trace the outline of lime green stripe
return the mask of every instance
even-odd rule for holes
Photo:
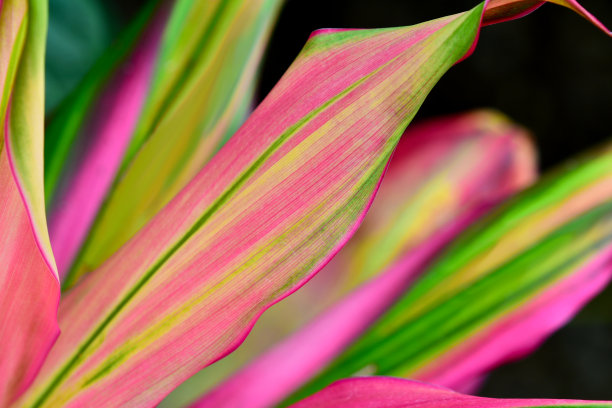
[[[239,189],[265,162],[270,156],[289,140],[292,135],[318,115],[326,110],[354,89],[400,57],[395,57],[374,71],[363,77],[316,109],[311,112],[277,138],[227,189],[224,193],[219,196],[190,228],[146,271],[142,274],[142,278],[126,293],[106,317],[97,326],[53,377],[39,396],[34,405],[40,406],[76,367],[91,346],[102,332],[166,262],[172,256],[207,222],[218,209],[237,193]],[[442,68],[451,66],[455,58],[461,55],[470,43],[476,29],[481,9],[476,8],[462,20],[449,26],[453,31],[448,35],[452,38],[455,34],[461,37],[461,41],[451,40],[444,44],[448,47],[434,54],[433,62],[442,57]],[[409,115],[399,123],[395,132],[389,139],[375,166],[379,170],[381,161],[386,161],[405,127],[415,114],[412,110]],[[442,73],[441,69],[433,75],[436,80]],[[468,36],[460,36],[466,32]]]
[[[229,2],[228,0],[222,0],[217,7],[212,19],[208,24],[197,45],[187,63],[170,88],[168,94],[160,101],[154,101],[149,97],[147,105],[156,104],[159,108],[150,113],[150,117],[146,114],[149,109],[146,105],[143,111],[143,114],[131,140],[122,163],[119,174],[123,173],[136,153],[150,134],[152,129],[159,123],[163,116],[189,79],[193,69],[197,62],[198,58],[210,44],[210,38],[217,27]],[[155,74],[150,93],[154,92],[156,86],[159,86],[159,78]],[[170,29],[175,30],[177,27],[173,24]],[[184,5],[186,2],[179,2],[179,5]]]
[[[377,72],[377,70],[362,78],[307,115],[289,128],[272,143],[208,208],[192,226],[144,273],[142,278],[134,285],[109,314],[75,352],[71,358],[54,377],[47,388],[42,393],[33,406],[39,407],[51,394],[80,360],[82,356],[95,341],[95,340],[129,302],[146,284],[163,265],[220,209],[222,205],[226,203],[238,192],[240,188],[260,167],[264,165],[267,159],[304,126],[313,119]],[[386,64],[378,69],[384,68]]]
[[[387,375],[403,375],[413,372],[476,333],[483,327],[519,307],[542,290],[550,287],[560,279],[579,269],[602,249],[609,247],[612,240],[612,199],[567,222],[510,259],[502,260],[501,264],[465,287],[457,288],[417,315],[406,314],[412,307],[435,295],[437,286],[451,276],[462,272],[462,267],[474,260],[486,255],[493,245],[503,239],[508,230],[520,227],[522,218],[544,211],[581,191],[585,187],[609,175],[612,170],[611,151],[594,158],[589,157],[582,163],[570,169],[553,174],[535,187],[521,194],[503,207],[469,229],[453,245],[430,269],[419,282],[360,339],[320,375],[284,402],[294,402],[322,388],[335,380],[352,375],[362,370]]]
[[[18,67],[20,58],[22,53],[27,33],[28,19],[28,12],[26,7],[26,9],[24,17],[20,24],[10,53],[8,57],[8,61],[6,75],[4,79],[4,88],[1,90],[2,96],[0,103],[0,117],[5,118],[7,109]],[[0,153],[4,147],[4,126],[2,126],[0,130]],[[6,8],[10,6],[6,3],[2,6]]]

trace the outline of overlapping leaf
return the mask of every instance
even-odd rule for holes
[[[509,359],[518,357],[533,349],[549,334],[563,324],[588,300],[606,285],[612,273],[612,151],[609,147],[604,153],[552,175],[468,229],[453,245],[395,305],[355,344],[299,394],[306,395],[337,379],[360,372],[402,376],[429,381],[459,389],[467,387],[493,367]]]
[[[535,176],[535,157],[524,131],[496,112],[478,111],[461,115],[439,118],[411,126],[402,136],[373,205],[357,233],[328,266],[303,288],[265,313],[243,346],[223,361],[204,370],[176,391],[185,399],[188,389],[202,393],[207,385],[256,356],[282,338],[301,328],[292,336],[284,340],[197,403],[202,406],[270,406],[281,400],[314,375],[336,356],[398,297],[423,268],[432,255],[464,226],[483,212],[485,208],[531,183]],[[168,406],[178,406],[177,401],[167,401]]]
[[[499,399],[483,398],[460,394],[444,388],[423,383],[387,377],[365,377],[342,380],[335,383],[318,393],[291,406],[295,408],[324,408],[331,407],[364,408],[368,407],[387,408],[407,407],[418,408],[541,408],[549,406],[567,407],[595,407],[602,408],[612,406],[611,402],[539,399]]]
[[[2,102],[0,106],[0,114],[3,123],[0,138],[0,256],[0,346],[2,353],[0,360],[0,405],[6,405],[20,395],[33,379],[58,333],[56,313],[59,294],[59,282],[50,248],[45,219],[42,169],[44,52],[46,21],[46,3],[42,1],[23,1],[7,0],[2,3],[0,11],[0,62]]]
[[[314,34],[292,67],[252,116],[195,178],[155,217],[103,265],[67,294],[60,307],[60,326],[63,332],[36,381],[20,403],[37,406],[136,406],[154,404],[185,378],[232,351],[240,343],[262,310],[299,287],[329,260],[354,232],[369,205],[397,141],[428,92],[443,73],[472,49],[479,28],[484,4],[470,11],[411,27],[375,30],[325,30]]]
[[[372,285],[370,301],[365,288],[312,323],[256,360],[251,365],[200,401],[197,406],[227,406],[245,404],[253,407],[270,405],[323,367],[350,340],[364,327],[364,322],[379,314],[383,306],[378,302],[372,302],[373,298],[387,296],[391,298],[401,290],[403,281],[397,279],[417,266],[418,252],[412,257],[408,257],[384,273],[387,277]],[[359,279],[381,270],[390,263],[402,246],[401,234],[406,228],[406,224],[393,218],[393,211],[384,211],[390,217],[378,217],[377,224],[381,229],[373,233],[365,242],[355,246],[355,259],[352,270]],[[524,327],[530,324],[540,326],[541,330],[535,334],[531,343],[521,337],[513,344],[514,350],[532,347],[550,333],[581,306],[583,302],[599,290],[604,282],[600,281],[598,285],[591,287],[587,281],[577,286],[582,292],[567,294],[568,304],[565,313],[557,313],[556,318],[545,319],[542,315],[550,311],[546,304],[540,305],[539,313],[528,315],[532,319],[524,321]],[[476,376],[508,357],[490,352],[488,359],[482,359],[482,365],[470,375],[463,373],[462,383],[451,382],[450,385],[457,387],[471,387]],[[502,21],[524,14],[522,10],[500,8],[501,2],[488,3],[484,18],[485,22]],[[468,364],[483,357],[467,355],[463,363]],[[602,280],[607,279],[606,270],[599,270]],[[559,303],[567,298],[557,293]],[[325,344],[314,349],[311,344]],[[308,308],[304,301],[299,309]],[[431,364],[433,369],[433,359],[422,365]],[[287,321],[289,317],[285,316],[279,320]],[[440,381],[451,381],[446,378],[439,378]],[[321,297],[317,296],[317,303],[321,302]],[[371,308],[363,307],[371,302]],[[592,20],[592,16],[582,13]],[[441,338],[448,333],[440,333]],[[330,285],[329,279],[324,283]]]
[[[131,406],[156,403],[175,386],[200,369],[227,354],[240,343],[259,314],[271,304],[295,290],[323,266],[354,232],[371,200],[396,143],[426,95],[439,77],[469,50],[479,27],[482,5],[469,12],[411,27],[378,30],[324,31],[315,34],[280,82],[240,129],[187,187],[110,259],[66,295],[60,307],[60,336],[34,385],[21,402],[38,406]]]
[[[107,89],[99,98],[99,102],[78,114],[90,116],[80,126],[66,127],[67,119],[74,123],[76,118],[60,116],[60,126],[51,125],[49,129],[58,129],[54,137],[69,140],[79,134],[87,137],[85,152],[57,195],[51,214],[51,234],[61,272],[73,271],[65,285],[70,286],[85,272],[98,266],[140,228],[194,176],[243,119],[251,99],[253,79],[269,32],[282,0],[192,2],[188,0],[175,2],[171,10],[166,7],[160,7],[139,40],[139,44],[119,71],[105,85],[99,76],[94,78],[94,86],[104,84]],[[56,150],[47,182],[52,188],[59,169],[67,166]],[[124,49],[136,39],[145,19],[140,19],[126,35]],[[92,87],[84,86],[82,90],[83,97],[94,94]],[[120,55],[110,55],[109,60],[118,59]],[[75,97],[75,104],[84,100]]]

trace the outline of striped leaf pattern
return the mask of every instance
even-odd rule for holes
[[[61,300],[59,322],[62,333],[32,387],[20,402],[37,406],[136,406],[155,403],[186,378],[232,351],[244,338],[259,315],[272,304],[298,288],[333,256],[354,232],[371,201],[399,137],[429,91],[444,72],[471,49],[482,15],[482,4],[471,11],[411,27],[391,29],[316,32],[279,83],[246,122],[201,172],[156,216],[100,268],[89,274]]]
[[[58,333],[57,308],[59,297],[59,283],[50,247],[45,218],[42,169],[43,127],[44,36],[46,28],[46,1],[28,1],[4,0],[0,6],[0,82],[2,97],[0,112],[3,123],[0,133],[0,292],[0,380],[0,405],[5,406],[16,399],[33,380]]]
[[[120,47],[105,59],[93,77],[88,79],[65,109],[71,113],[78,104],[76,111],[68,116],[59,115],[58,124],[50,123],[51,138],[57,139],[48,170],[47,184],[51,190],[57,190],[53,201],[50,222],[51,235],[61,275],[66,275],[64,286],[69,287],[85,273],[97,267],[124,243],[156,213],[194,176],[243,121],[252,98],[254,79],[269,33],[283,0],[226,0],[204,1],[180,0],[151,6],[124,36]],[[74,146],[72,158],[66,156],[71,142]],[[59,180],[62,169],[69,171]],[[54,187],[61,180],[61,188]],[[85,152],[75,157],[79,150]]]
[[[607,148],[604,152],[584,158],[581,164],[574,163],[548,177],[466,230],[407,293],[352,346],[294,398],[309,394],[335,380],[357,373],[403,376],[435,383],[458,389],[469,387],[488,370],[509,359],[518,357],[533,349],[550,333],[562,325],[587,301],[606,285],[612,273],[612,148]]]
[[[535,177],[535,154],[524,130],[497,113],[489,111],[477,111],[459,115],[434,119],[410,126],[400,140],[377,196],[358,232],[330,263],[311,281],[296,293],[276,305],[264,314],[243,346],[218,365],[209,366],[177,391],[184,397],[188,388],[202,393],[204,387],[232,368],[236,368],[265,351],[245,368],[198,401],[197,406],[232,406],[267,407],[279,402],[323,368],[385,310],[424,269],[431,257],[463,228],[495,203],[531,183]],[[295,333],[266,350],[291,331]],[[177,402],[167,401],[168,406],[176,406]],[[362,254],[371,254],[372,259],[364,258]]]

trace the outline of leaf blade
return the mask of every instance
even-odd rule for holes
[[[352,70],[345,60],[329,59],[344,70],[344,84],[337,84],[334,77],[316,87],[293,87],[298,83],[311,85],[314,74],[329,79],[329,66],[319,64],[338,40],[350,52],[347,35],[315,36],[281,82],[230,141],[205,168],[155,219],[101,268],[89,276],[63,299],[60,311],[61,335],[33,389],[23,400],[37,405],[93,403],[100,405],[155,403],[179,382],[202,367],[224,356],[239,344],[263,309],[299,287],[310,275],[320,269],[355,230],[370,202],[396,142],[430,87],[471,46],[482,8],[476,8],[472,12],[409,28],[371,32],[376,40],[391,41],[396,48],[385,59],[372,62],[369,53],[361,50]],[[417,70],[422,76],[414,87],[402,87]],[[295,103],[302,99],[300,92],[287,92],[291,88],[311,95],[309,104]],[[240,296],[230,287],[235,284],[249,289]],[[193,352],[176,355],[172,350],[185,348]],[[101,390],[111,386],[117,393],[111,396]],[[359,42],[368,36],[361,32],[356,32]],[[291,107],[279,111],[276,106]],[[319,178],[310,177],[314,170]]]
[[[517,197],[463,233],[459,239],[387,313],[357,342],[298,395],[304,396],[307,391],[320,388],[334,379],[366,369],[381,374],[404,376],[460,389],[473,383],[489,370],[509,359],[519,357],[530,351],[577,312],[583,304],[604,287],[611,277],[610,258],[612,251],[609,216],[611,187],[608,149],[594,159],[553,175]]]
[[[534,155],[523,131],[495,112],[478,111],[466,114],[432,120],[409,127],[400,141],[376,198],[358,232],[333,260],[334,264],[322,271],[302,289],[265,314],[240,350],[224,361],[223,370],[230,364],[249,364],[203,397],[194,406],[217,406],[249,405],[253,408],[271,406],[278,403],[323,368],[385,310],[424,269],[426,265],[437,252],[490,205],[531,183],[535,175]],[[203,392],[202,382],[209,382],[216,373],[214,366],[201,371],[199,390]],[[277,333],[287,334],[285,338],[273,336]],[[364,258],[362,254],[371,254],[372,259]],[[195,378],[191,387],[196,388],[198,384]],[[295,331],[285,329],[289,324]]]
[[[0,360],[0,404],[9,404],[19,396],[33,380],[58,333],[57,318],[57,306],[59,298],[59,284],[46,228],[42,179],[43,107],[44,44],[46,24],[46,2],[3,1],[0,23],[3,40],[0,49],[2,76],[2,103],[0,111],[3,123],[0,138],[0,225],[2,232],[0,239],[0,255],[2,262],[0,269],[0,304],[3,312],[0,318],[0,345],[6,352]]]
[[[371,406],[386,407],[409,406],[419,408],[458,408],[462,407],[471,408],[538,408],[548,406],[573,407],[605,407],[612,406],[612,403],[604,401],[550,400],[540,399],[497,399],[477,397],[460,394],[444,388],[419,382],[387,377],[363,377],[338,381],[322,391],[291,406],[297,408],[309,408],[334,406],[341,407],[367,407]]]

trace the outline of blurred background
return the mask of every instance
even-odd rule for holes
[[[612,139],[612,40],[568,10],[547,4],[526,18],[484,29],[474,55],[449,71],[434,89],[417,115],[417,119],[483,107],[497,108],[531,131],[539,152],[541,169],[546,170],[582,151]],[[535,397],[601,399],[612,400],[612,287],[593,301],[566,327],[550,338],[536,353],[525,359],[499,368],[485,382],[480,394],[497,397]],[[260,76],[259,99],[263,98],[293,60],[313,30],[326,27],[371,28],[410,25],[466,10],[476,5],[477,1],[456,0],[452,2],[441,0],[287,0],[272,37]],[[146,0],[50,0],[50,14],[47,63],[47,111],[50,115],[61,101],[78,83],[82,77],[144,4]],[[612,0],[581,0],[582,4],[608,26],[612,26]]]

